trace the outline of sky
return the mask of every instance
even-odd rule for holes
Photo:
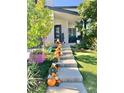
[[[54,2],[54,6],[76,6],[80,4],[83,0],[53,0]]]
[[[49,1],[53,1],[53,5],[56,6],[77,6],[84,0],[47,0]]]

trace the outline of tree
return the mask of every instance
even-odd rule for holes
[[[28,29],[27,34],[27,42],[28,48],[31,48],[37,46],[41,43],[41,39],[39,38],[43,38],[47,36],[51,30],[53,25],[52,15],[52,11],[47,8],[44,7],[44,5],[45,1],[43,0],[38,0],[36,4],[36,1],[32,0],[28,0],[28,8],[27,13],[28,11],[27,18],[27,31]]]
[[[83,39],[83,43],[82,44],[84,48],[90,48],[96,46],[97,32],[97,1],[95,0],[86,0],[81,4],[79,5],[78,10],[79,16],[80,14],[81,21],[79,22],[78,22],[76,27],[78,27],[78,30],[82,33],[83,31],[83,34],[81,34]],[[83,21],[83,25],[82,22],[81,22],[82,20]]]

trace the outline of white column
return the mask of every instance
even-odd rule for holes
[[[64,39],[66,44],[67,42],[68,44],[68,21],[65,21],[65,25],[64,38],[66,39]]]
[[[76,29],[76,37],[80,35],[80,31],[79,33],[78,29]]]

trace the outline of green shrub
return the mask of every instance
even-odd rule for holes
[[[33,50],[33,52],[31,53],[36,54],[42,54],[43,53],[41,49],[36,49],[38,50]]]
[[[37,4],[35,4],[34,0],[28,0],[27,3],[27,44],[28,48],[36,47],[37,46],[41,44],[42,43],[44,42],[40,42],[42,41],[38,39],[40,38],[43,38],[48,36],[48,35],[51,31],[53,26],[53,22],[52,15],[51,17],[52,12],[51,10],[43,6],[45,6],[45,0],[38,0]]]
[[[48,75],[48,71],[53,61],[54,63],[55,61],[53,54],[55,54],[53,52],[49,53],[48,52],[46,47],[44,52],[47,56],[47,57],[44,63],[40,64],[41,63],[37,64],[39,63],[27,63],[27,79],[28,77],[27,82],[27,89],[28,93],[45,93],[47,87],[46,80]],[[38,53],[36,52],[40,51],[42,50],[40,50],[38,50],[34,52]],[[38,83],[39,82],[41,83]]]
[[[28,93],[32,93],[36,88],[38,86],[37,81],[39,79],[37,79],[39,71],[38,69],[38,65],[35,63],[31,63],[33,64],[28,64],[27,73],[27,91]]]

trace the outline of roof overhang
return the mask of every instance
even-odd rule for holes
[[[77,8],[77,6],[54,6],[54,8]],[[47,6],[50,7],[52,6]]]
[[[79,15],[77,11],[68,10],[71,9],[76,9],[78,7],[76,6],[67,6],[69,7],[65,6],[61,6],[57,7],[45,6],[48,8],[55,11],[66,13],[74,15]],[[66,10],[66,8],[67,8],[67,9]]]
[[[59,19],[68,21],[68,23],[73,24],[77,21],[81,20],[79,19],[81,18],[77,15],[75,15],[68,13],[56,11],[54,11],[54,17],[55,19]]]

